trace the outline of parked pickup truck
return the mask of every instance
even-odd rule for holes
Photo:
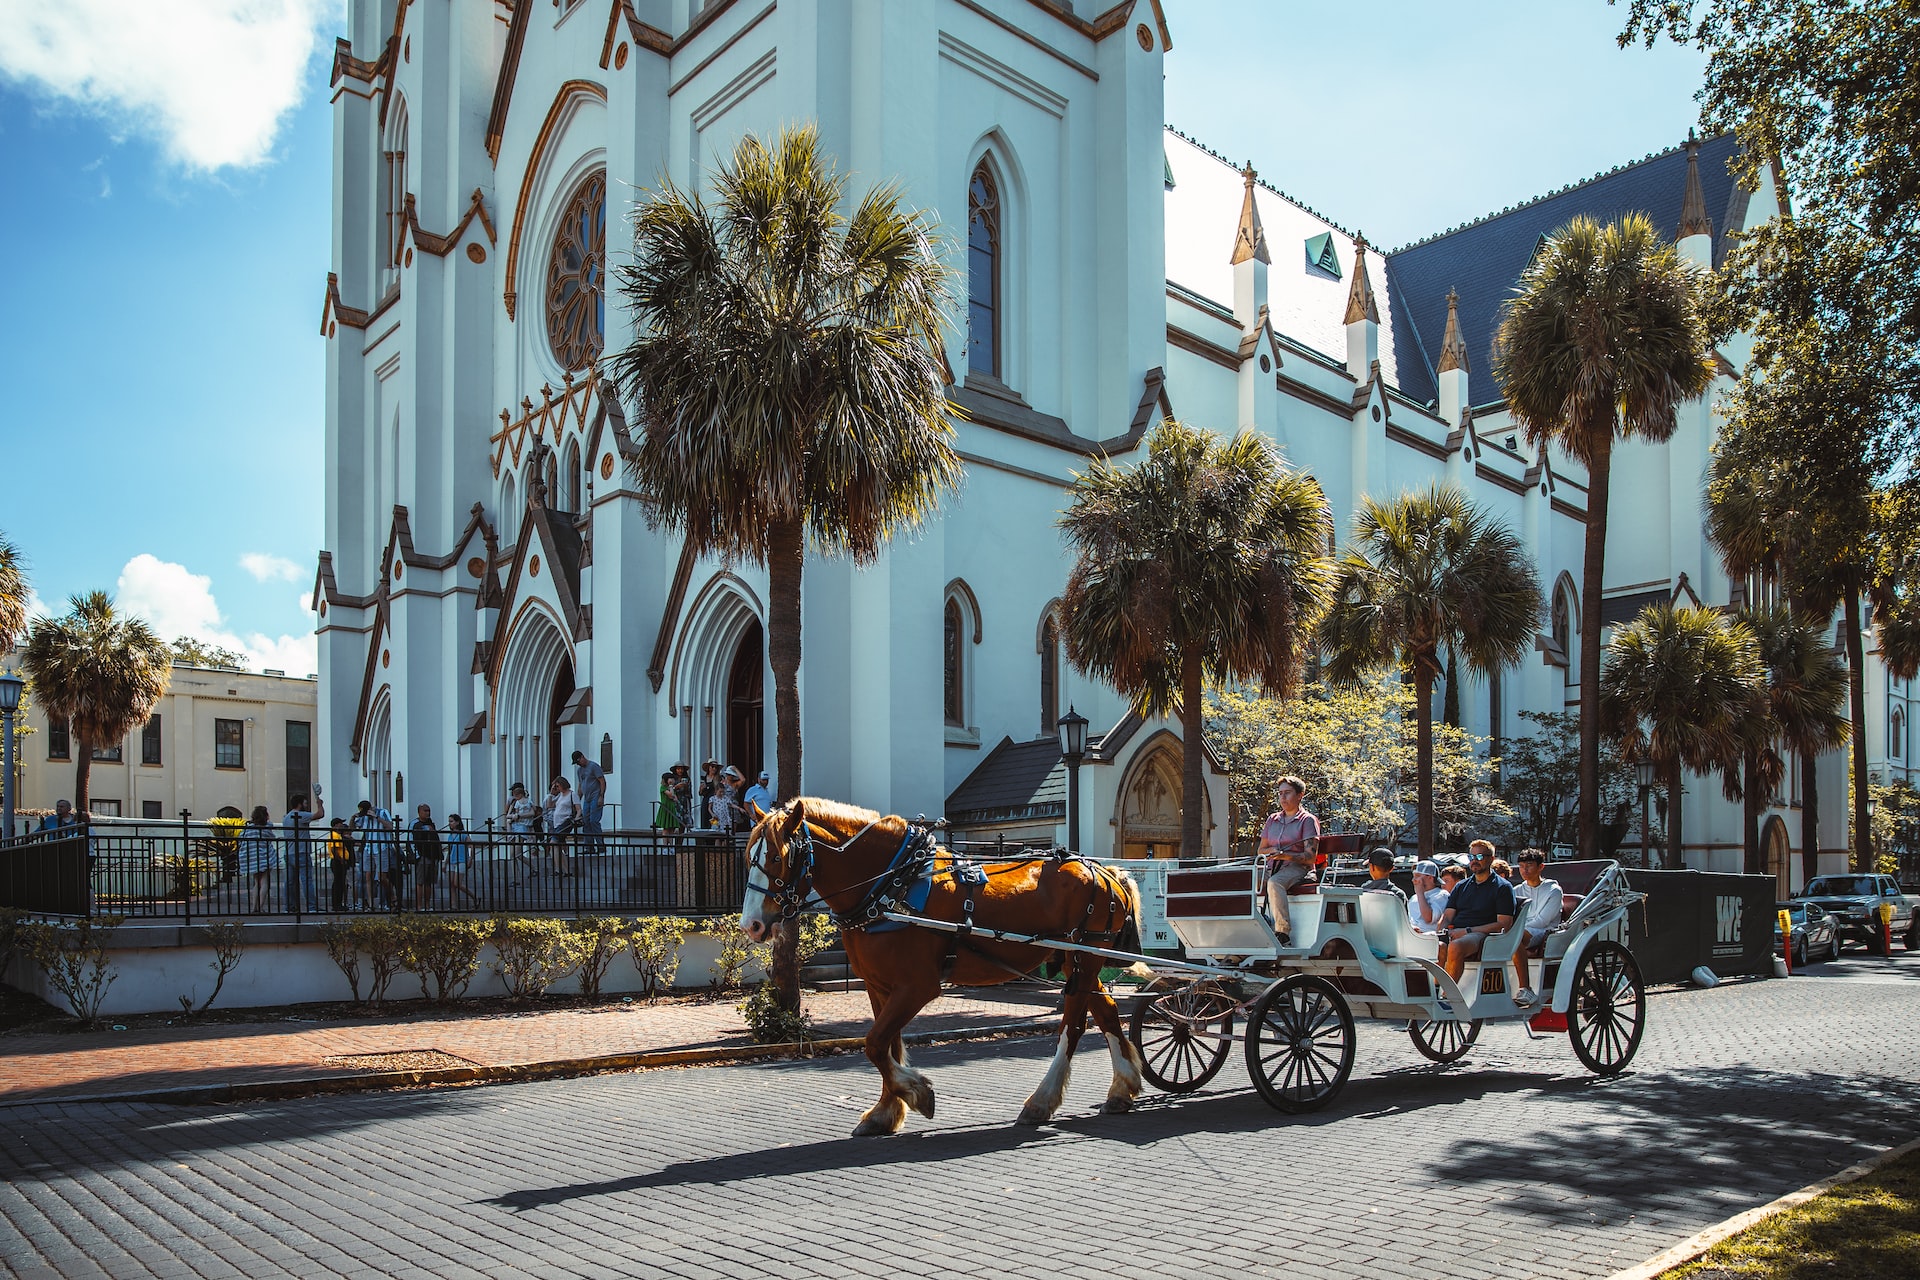
[[[1796,899],[1817,904],[1829,913],[1842,939],[1860,942],[1873,952],[1881,951],[1881,936],[1878,909],[1882,904],[1891,904],[1894,912],[1891,932],[1893,937],[1903,939],[1906,950],[1920,949],[1920,899],[1903,894],[1893,877],[1868,874],[1835,874],[1816,877]]]

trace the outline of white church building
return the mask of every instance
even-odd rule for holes
[[[1732,232],[1775,213],[1774,190],[1742,191],[1727,174],[1730,139],[1676,148],[1390,253],[1163,124],[1163,59],[1174,55],[1169,6],[1154,0],[354,0],[335,56],[333,244],[320,327],[328,344],[325,535],[318,571],[321,774],[339,796],[497,814],[513,781],[539,792],[575,748],[606,762],[619,826],[646,827],[664,767],[714,757],[752,774],[773,761],[763,572],[683,555],[677,538],[652,529],[628,475],[634,440],[596,360],[631,333],[606,284],[629,254],[626,212],[664,177],[694,189],[741,136],[811,121],[856,188],[891,180],[939,217],[965,270],[968,307],[947,339],[966,480],[938,520],[866,569],[814,557],[804,572],[804,790],[899,813],[947,813],[967,833],[1065,837],[1065,790],[1054,723],[1071,706],[1093,722],[1081,782],[1081,844],[1097,855],[1169,854],[1179,838],[1179,724],[1141,721],[1117,693],[1068,669],[1053,616],[1071,561],[1055,525],[1072,474],[1103,454],[1123,463],[1164,414],[1223,431],[1253,425],[1324,485],[1343,530],[1362,497],[1452,480],[1522,534],[1547,589],[1535,650],[1522,667],[1460,690],[1465,727],[1496,738],[1524,731],[1516,712],[1577,707],[1577,585],[1587,511],[1583,471],[1563,456],[1526,450],[1509,423],[1489,368],[1497,311],[1543,236],[1577,213],[1648,212],[1699,262],[1718,261]],[[1726,604],[1736,591],[1701,534],[1700,490],[1715,425],[1710,396],[1686,407],[1673,441],[1616,452],[1605,616],[1624,620],[1655,598]],[[1738,868],[1739,812],[1697,779],[1687,806],[1690,863]],[[1770,814],[1767,840],[1784,882],[1805,880],[1791,795]],[[1827,862],[1840,865],[1845,795],[1837,771],[1821,796]],[[1225,848],[1225,777],[1212,767],[1203,804],[1213,847]]]

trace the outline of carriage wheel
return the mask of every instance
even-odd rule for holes
[[[1477,1040],[1482,1024],[1481,1020],[1475,1019],[1470,1022],[1454,1020],[1418,1020],[1409,1022],[1408,1031],[1415,1047],[1423,1056],[1435,1062],[1444,1064],[1458,1061]]]
[[[1641,975],[1631,953],[1617,941],[1598,940],[1582,958],[1574,980],[1567,1016],[1569,1037],[1576,1056],[1591,1071],[1604,1077],[1624,1071],[1637,1051],[1645,1026],[1645,993]]]
[[[1130,1038],[1141,1054],[1143,1076],[1157,1088],[1167,1093],[1186,1093],[1200,1088],[1217,1074],[1228,1057],[1236,1003],[1226,992],[1203,984],[1191,984],[1177,989],[1143,996],[1132,1011],[1129,1030]]]
[[[1270,986],[1253,1007],[1245,1040],[1245,1052],[1250,1078],[1268,1103],[1283,1112],[1300,1113],[1321,1108],[1336,1096],[1350,1076],[1356,1049],[1355,1021],[1341,992],[1323,977],[1296,974]]]

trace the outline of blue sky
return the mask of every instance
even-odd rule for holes
[[[337,0],[192,0],[191,9],[66,0],[0,10],[0,367],[10,400],[0,434],[0,527],[27,556],[35,590],[51,607],[72,593],[106,587],[171,635],[191,632],[246,651],[257,665],[312,671],[311,617],[303,607],[321,537],[324,344],[316,331],[329,252],[330,130],[326,59],[340,24]],[[1285,0],[1164,0],[1175,43],[1167,64],[1167,121],[1236,161],[1251,158],[1266,180],[1379,244],[1395,246],[1678,142],[1694,118],[1701,60],[1685,50],[1619,51],[1612,42],[1621,14],[1597,0],[1477,0],[1470,6],[1364,0],[1337,9]]]

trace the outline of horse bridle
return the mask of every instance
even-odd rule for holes
[[[797,834],[786,841],[785,849],[786,877],[774,878],[766,863],[767,837],[763,836],[756,844],[749,858],[747,888],[780,905],[780,923],[789,922],[799,915],[812,891],[811,883],[814,863],[814,848],[810,825],[802,814]],[[767,882],[764,888],[753,880],[756,873]]]

